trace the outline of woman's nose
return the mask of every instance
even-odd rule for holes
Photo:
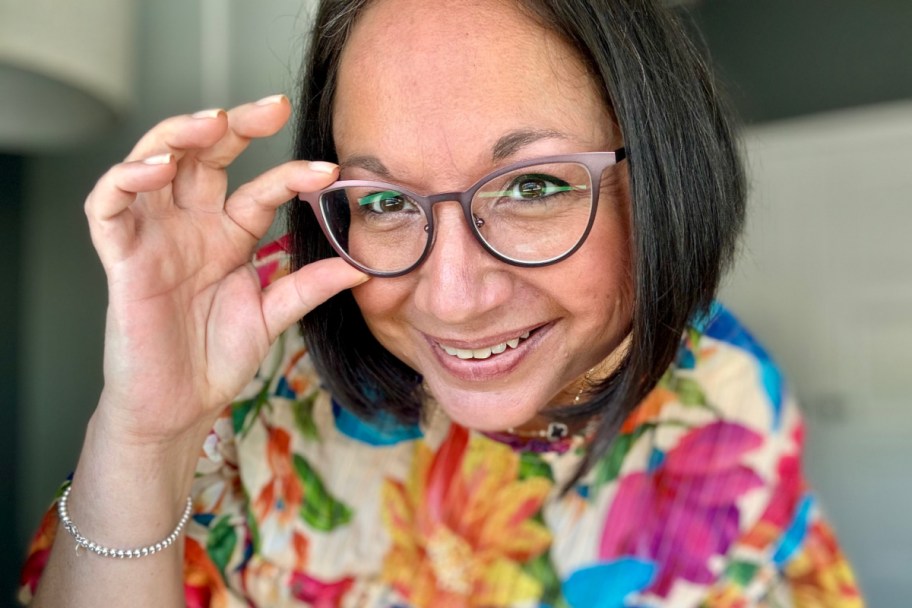
[[[477,240],[467,224],[462,210],[458,204],[448,202],[435,205],[436,232],[433,247],[426,261],[415,271],[419,277],[414,296],[416,306],[423,311],[448,324],[464,324],[474,321],[508,301],[511,293],[510,267],[489,254]]]

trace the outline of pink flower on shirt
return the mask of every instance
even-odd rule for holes
[[[606,519],[600,542],[599,558],[607,559],[629,556],[655,561],[658,569],[650,591],[665,598],[678,578],[700,584],[708,584],[716,580],[709,563],[712,556],[723,555],[739,534],[739,511],[736,500],[747,492],[763,485],[763,481],[753,470],[741,463],[743,455],[763,444],[763,437],[751,430],[736,423],[717,422],[689,431],[652,471],[628,474],[620,479],[616,496]]]

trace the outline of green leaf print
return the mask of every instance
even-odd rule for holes
[[[596,490],[605,484],[615,480],[620,473],[621,468],[629,452],[638,439],[647,432],[655,428],[656,424],[646,423],[636,428],[632,433],[622,434],[617,437],[608,454],[599,461],[595,468],[595,477],[592,484],[592,489]]]
[[[689,341],[689,347],[696,357],[699,351],[699,344],[703,336],[703,334],[698,330],[690,326],[687,330]]]
[[[543,589],[543,593],[540,599],[540,604],[544,604],[554,608],[571,608],[562,595],[561,586],[561,581],[557,573],[550,556],[550,550],[540,555],[534,559],[524,564],[522,568],[527,574],[542,584]]]
[[[232,406],[232,422],[235,435],[239,437],[243,436],[250,428],[265,404],[268,403],[268,396],[270,383],[266,382],[258,393],[252,398],[236,402]]]
[[[681,403],[687,406],[707,406],[708,402],[702,388],[698,382],[693,379],[678,376],[674,376],[670,383],[670,389],[677,394]]]
[[[746,587],[752,582],[759,568],[757,564],[740,561],[733,561],[727,565],[724,577],[742,587]]]
[[[552,470],[549,464],[544,461],[540,454],[529,452],[523,452],[520,457],[519,478],[521,480],[537,477],[543,477],[553,482],[554,478]]]
[[[352,519],[353,513],[351,508],[331,495],[317,473],[301,455],[294,453],[293,458],[295,470],[304,488],[304,501],[300,510],[301,517],[314,529],[327,532],[347,523]]]
[[[320,392],[315,390],[308,395],[303,399],[292,403],[291,408],[296,426],[303,436],[303,437],[314,440],[319,439],[319,433],[313,417],[313,413],[315,402]]]
[[[250,533],[253,553],[256,554],[260,552],[260,537],[259,530],[256,518],[253,512],[248,506],[253,503],[247,500],[248,508],[246,514],[247,525]]]
[[[229,516],[223,516],[217,520],[216,524],[211,528],[207,538],[207,552],[223,578],[226,578],[226,570],[237,543],[237,534],[234,528],[229,522]]]
[[[280,367],[285,347],[285,334],[281,334],[273,348],[278,350],[275,357],[276,361],[274,367],[264,380],[263,385],[259,392],[252,398],[238,401],[232,404],[232,417],[233,429],[236,436],[241,437],[248,432],[264,406],[269,405],[269,393]],[[256,377],[261,377],[259,373]]]

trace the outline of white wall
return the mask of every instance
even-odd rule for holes
[[[912,101],[786,121],[748,130],[746,140],[753,190],[753,204],[740,265],[723,292],[723,300],[735,309],[781,362],[806,410],[810,432],[806,467],[861,578],[871,606],[906,606],[912,594],[909,568],[912,563],[912,531],[906,506],[912,503],[909,467],[912,457],[912,383],[912,201]]]

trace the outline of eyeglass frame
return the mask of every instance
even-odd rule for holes
[[[353,266],[374,277],[391,278],[405,275],[416,269],[427,260],[436,239],[436,232],[433,205],[445,202],[458,202],[462,208],[465,219],[476,241],[494,258],[514,266],[523,267],[540,267],[554,264],[567,258],[578,250],[585,242],[594,223],[600,195],[602,174],[607,168],[618,164],[627,157],[625,147],[611,151],[584,152],[527,159],[503,166],[482,177],[465,190],[424,195],[418,194],[397,184],[373,180],[340,180],[321,190],[298,193],[298,199],[309,204],[324,234],[337,254]],[[494,249],[480,233],[479,226],[472,216],[471,204],[479,189],[497,177],[527,167],[552,163],[575,163],[586,167],[592,184],[592,199],[588,222],[578,241],[573,247],[557,256],[542,261],[530,262],[509,257]],[[380,271],[364,266],[346,252],[328,226],[321,201],[325,193],[354,187],[363,187],[394,191],[405,195],[420,207],[427,221],[425,228],[428,238],[424,249],[416,261],[405,269],[392,271]]]

